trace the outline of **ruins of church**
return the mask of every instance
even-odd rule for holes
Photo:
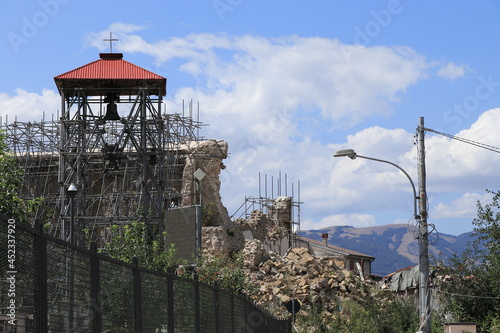
[[[43,198],[34,218],[43,220],[49,234],[82,246],[90,240],[101,244],[108,240],[110,225],[144,222],[150,231],[152,237],[164,231],[168,233],[170,242],[176,244],[179,258],[194,258],[202,247],[209,252],[228,252],[240,250],[245,246],[245,240],[263,240],[265,250],[283,254],[291,245],[298,228],[295,210],[299,204],[292,197],[279,195],[277,199],[259,196],[255,213],[245,210],[246,219],[232,219],[221,201],[219,176],[228,155],[228,145],[225,141],[203,138],[198,134],[204,125],[199,120],[199,106],[190,102],[183,106],[182,114],[166,112],[163,100],[166,94],[166,78],[126,61],[121,53],[100,53],[99,59],[54,77],[60,97],[60,110],[48,120],[43,114],[41,121],[16,121],[0,125],[6,133],[7,142],[24,172],[24,185],[21,191],[24,198]]]

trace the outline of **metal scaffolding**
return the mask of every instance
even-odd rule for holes
[[[43,198],[43,203],[34,216],[48,223],[50,234],[69,240],[72,234],[78,235],[77,242],[81,242],[82,231],[87,230],[93,240],[106,241],[108,225],[143,221],[157,232],[162,230],[166,210],[179,207],[184,196],[194,196],[194,193],[184,193],[182,187],[185,156],[204,138],[199,137],[199,129],[204,125],[198,120],[193,119],[193,103],[189,101],[188,110],[183,106],[183,113],[168,114],[163,112],[161,94],[144,88],[138,88],[135,94],[128,90],[124,96],[118,89],[113,89],[121,97],[115,99],[112,107],[115,117],[109,117],[109,90],[94,89],[74,89],[74,93],[62,95],[62,112],[48,120],[43,115],[40,121],[0,121],[0,129],[4,130],[8,146],[24,171],[24,184],[20,191],[24,199]],[[72,183],[78,188],[75,197],[71,199],[67,190]]]
[[[298,247],[298,238],[300,234],[301,206],[300,191],[300,181],[297,182],[297,187],[295,188],[293,183],[290,184],[290,195],[288,188],[289,187],[288,178],[286,173],[279,172],[278,177],[271,176],[269,180],[266,174],[263,178],[259,172],[259,197],[245,196],[245,201],[230,218],[244,218],[248,219],[254,210],[258,210],[282,222],[286,223],[290,237],[290,247]],[[276,204],[280,197],[286,198],[286,208],[281,207],[277,209]]]

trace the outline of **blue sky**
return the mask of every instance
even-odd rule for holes
[[[413,135],[422,115],[428,128],[498,147],[500,118],[500,69],[498,65],[500,30],[500,3],[493,1],[336,1],[332,0],[298,1],[221,0],[217,1],[102,1],[54,0],[26,1],[0,0],[0,116],[24,121],[41,119],[42,112],[49,114],[57,112],[60,102],[52,77],[98,59],[98,52],[109,52],[109,44],[102,41],[111,31],[119,40],[113,47],[114,52],[123,52],[125,59],[168,78],[166,103],[168,112],[180,112],[183,99],[201,103],[201,121],[207,124],[202,133],[206,138],[223,139],[229,143],[230,157],[221,176],[223,201],[231,215],[241,204],[246,196],[258,196],[258,172],[277,178],[278,172],[286,173],[290,183],[301,182],[301,229],[317,229],[333,225],[369,226],[409,222],[412,216],[411,186],[398,169],[371,161],[332,158],[332,153],[341,148],[353,148],[361,155],[392,161],[405,169],[417,184],[417,161]],[[496,153],[426,132],[427,170],[427,190],[429,198],[429,220],[440,233],[458,234],[472,230],[477,200],[489,201],[485,189],[499,190],[500,158]]]

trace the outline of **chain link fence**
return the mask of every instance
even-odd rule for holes
[[[2,277],[0,287],[0,332],[24,333],[33,332],[41,333],[45,332],[78,333],[88,332],[103,333],[147,332],[156,333],[212,333],[291,333],[291,320],[274,317],[245,298],[195,280],[183,279],[173,275],[149,270],[139,267],[137,262],[130,264],[115,260],[98,253],[95,246],[90,250],[78,247],[45,234],[40,224],[32,228],[1,215],[0,230],[0,266]]]

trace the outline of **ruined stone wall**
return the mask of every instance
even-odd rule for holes
[[[282,224],[278,219],[270,217],[268,214],[264,214],[260,211],[256,210],[250,216],[247,220],[243,219],[236,220],[235,222],[241,229],[246,240],[257,240],[261,241],[264,248],[267,253],[271,252],[271,251],[280,255],[285,255],[289,247],[290,239],[289,231],[286,222]]]
[[[190,142],[176,151],[176,163],[169,161],[167,180],[169,185],[164,188],[165,197],[164,208],[188,206],[199,203],[199,190],[195,185],[194,171],[200,168],[206,173],[206,177],[201,182],[201,199],[203,204],[207,204],[215,210],[213,221],[213,225],[223,225],[229,222],[228,212],[221,202],[219,174],[224,167],[223,161],[227,156],[228,144],[221,140],[208,140],[199,142]],[[128,156],[124,156],[119,159],[113,159],[113,167],[109,167],[110,161],[106,155],[98,153],[92,155],[86,160],[84,165],[87,176],[85,182],[77,185],[80,189],[85,186],[86,210],[84,214],[85,218],[97,217],[104,223],[108,220],[112,223],[112,216],[123,216],[121,223],[127,223],[123,218],[131,217],[131,221],[137,219],[141,194],[140,171],[140,164],[132,151]],[[26,167],[24,187],[21,191],[22,196],[26,198],[41,197],[45,199],[46,211],[53,212],[54,216],[48,218],[56,222],[59,209],[56,206],[59,200],[61,188],[58,178],[59,161],[57,152],[34,155],[18,155],[20,167]]]
[[[200,203],[199,191],[196,186],[201,186],[201,200],[202,206],[211,207],[212,209],[209,224],[213,226],[221,226],[229,223],[230,219],[227,210],[222,203],[220,193],[221,182],[220,181],[220,173],[225,167],[222,161],[227,158],[228,150],[228,143],[222,140],[209,140],[201,142],[187,153],[185,163],[183,170],[182,197],[182,206],[188,206]],[[205,173],[205,177],[201,180],[201,184],[193,175],[199,168]]]
[[[203,249],[205,253],[213,255],[226,255],[232,252],[242,250],[246,247],[251,246],[253,253],[261,253],[259,260],[268,258],[270,253],[273,253],[282,256],[286,254],[290,246],[290,234],[286,223],[282,223],[277,219],[265,214],[258,210],[254,210],[251,214],[248,219],[241,218],[220,226],[209,226],[203,227]]]

